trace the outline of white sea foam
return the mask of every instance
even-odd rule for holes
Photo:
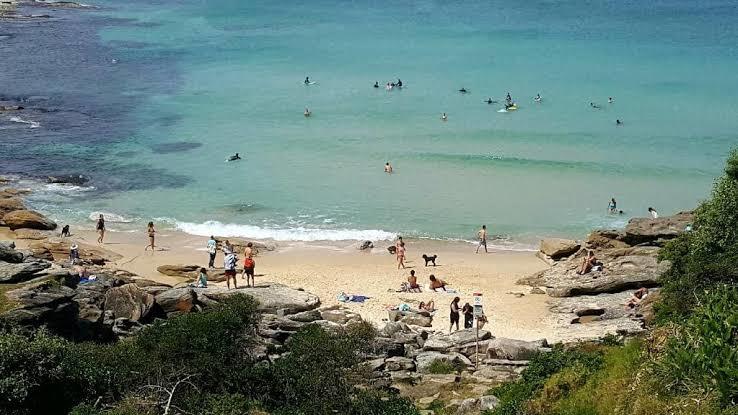
[[[40,123],[34,121],[22,119],[22,118],[17,116],[9,117],[9,121],[18,123],[29,124],[29,128],[38,128],[40,127]]]
[[[380,230],[331,229],[319,229],[300,227],[283,229],[258,227],[258,226],[234,224],[225,224],[215,221],[208,221],[203,223],[177,222],[175,226],[179,230],[191,234],[203,236],[215,235],[227,237],[245,237],[257,239],[268,239],[278,241],[344,241],[355,240],[359,241],[368,240],[375,241],[395,239],[396,234]]]

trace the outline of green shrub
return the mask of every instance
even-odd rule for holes
[[[677,335],[668,342],[663,354],[657,362],[660,378],[668,390],[676,394],[690,393],[695,391],[714,392],[724,407],[735,405],[738,400],[738,288],[734,286],[718,286],[698,297],[698,306],[682,327],[677,329]]]
[[[738,174],[738,151],[732,151],[728,159],[724,175],[716,181],[710,198],[701,204],[696,210],[693,231],[685,233],[666,245],[661,254],[661,259],[671,261],[671,267],[661,278],[663,285],[662,302],[658,308],[660,320],[680,319],[687,315],[696,304],[696,298],[703,290],[710,289],[713,285],[738,281]]]
[[[437,359],[432,361],[429,365],[427,369],[429,373],[434,374],[450,374],[454,373],[459,369],[457,365],[450,361],[441,359]]]

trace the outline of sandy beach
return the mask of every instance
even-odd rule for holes
[[[515,280],[546,268],[547,264],[536,257],[534,252],[492,251],[487,254],[475,254],[475,246],[468,243],[427,240],[407,240],[407,268],[398,270],[394,255],[388,253],[384,245],[367,251],[359,251],[354,244],[349,242],[327,245],[299,243],[280,243],[275,251],[261,251],[256,259],[256,283],[277,282],[318,294],[324,306],[338,304],[336,296],[342,292],[372,297],[364,303],[343,303],[380,327],[387,321],[387,307],[405,303],[415,307],[422,301],[434,300],[438,310],[434,316],[433,329],[448,330],[448,307],[455,294],[461,298],[461,304],[472,301],[473,292],[483,293],[485,312],[491,322],[485,327],[498,336],[530,340],[544,337],[553,340],[558,337],[549,321],[545,295],[530,294],[530,287],[516,285]],[[207,265],[208,256],[205,250],[207,238],[164,229],[157,234],[157,251],[143,251],[148,239],[144,233],[108,232],[103,247],[120,254],[123,258],[108,266],[126,270],[150,279],[170,284],[175,284],[186,280],[161,274],[156,270],[158,266],[169,264]],[[448,282],[459,294],[429,292],[426,288],[421,294],[396,292],[411,270],[415,270],[421,286],[427,285],[430,273]],[[77,231],[70,239],[95,246],[97,235],[91,231]],[[438,255],[437,266],[424,267],[423,253]],[[222,253],[218,252],[216,267],[222,267]],[[10,233],[3,238],[13,237]]]

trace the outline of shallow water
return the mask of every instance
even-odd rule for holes
[[[41,31],[16,23],[0,31],[14,36],[0,41],[0,52],[11,58],[0,63],[0,95],[7,97],[47,96],[26,106],[48,109],[13,115],[40,125],[12,122],[0,113],[1,172],[36,175],[78,172],[91,175],[93,190],[44,189],[32,202],[66,221],[86,221],[92,212],[111,212],[139,223],[152,220],[193,233],[249,236],[282,240],[385,239],[399,233],[422,237],[469,239],[483,222],[508,246],[525,246],[541,235],[581,236],[592,227],[619,226],[653,206],[663,215],[692,207],[707,194],[730,148],[736,145],[738,34],[734,1],[585,2],[461,2],[317,1],[308,3],[222,0],[217,2],[183,0],[174,7],[166,2],[99,2],[104,8],[95,12],[63,11],[63,19],[41,24]],[[502,102],[508,90],[521,107],[517,112],[499,113],[502,104],[483,104],[488,97]],[[624,216],[605,215],[608,199],[615,196]],[[372,89],[400,77],[406,86],[400,90]],[[245,160],[225,164],[225,158],[238,151]],[[381,173],[386,160],[395,166],[392,177]],[[307,105],[314,113],[309,119],[301,114]],[[318,84],[303,86],[305,75]],[[456,91],[463,86],[472,92],[463,96]]]

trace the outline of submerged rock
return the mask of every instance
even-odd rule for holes
[[[83,185],[89,181],[88,177],[81,175],[60,175],[56,176],[47,176],[47,182],[55,184],[71,184],[79,186]]]

